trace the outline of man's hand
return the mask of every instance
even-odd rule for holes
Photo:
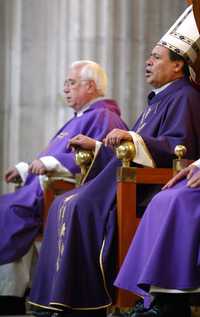
[[[9,168],[6,172],[4,177],[6,182],[9,183],[13,182],[22,181],[22,180],[18,171],[17,168],[13,167],[11,168]]]
[[[188,180],[187,185],[187,186],[192,188],[200,186],[200,170],[197,166],[193,165],[190,165],[182,170],[167,183],[162,189],[165,189],[173,187],[176,183],[185,178]]]
[[[195,174],[192,175],[189,179],[187,178],[188,179],[187,186],[191,188],[193,188],[200,187],[200,170],[198,167],[197,169],[199,170],[196,170]]]
[[[96,144],[96,140],[84,135],[80,134],[72,138],[69,142],[69,146],[76,149],[79,148],[87,150],[93,150],[94,152]]]
[[[127,131],[119,129],[113,129],[106,137],[104,141],[104,144],[107,146],[115,147],[120,145],[122,141],[133,141],[131,136]]]
[[[29,172],[33,174],[39,175],[43,175],[47,173],[47,170],[45,166],[42,162],[41,160],[37,159],[35,160],[30,164],[29,168]]]

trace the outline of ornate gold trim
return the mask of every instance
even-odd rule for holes
[[[36,306],[47,309],[61,311],[65,308],[68,308],[74,310],[97,310],[101,309],[106,308],[112,305],[112,299],[110,295],[106,284],[106,280],[103,265],[103,252],[106,240],[106,238],[104,238],[100,251],[99,260],[100,267],[102,275],[104,287],[106,293],[109,299],[110,303],[105,305],[98,306],[92,307],[73,307],[69,305],[60,303],[58,302],[50,302],[49,304],[50,306],[41,305],[30,301],[28,301],[28,303],[34,306]],[[59,220],[62,221],[63,219],[63,207],[64,209],[66,206],[66,202],[67,202],[76,195],[72,195],[68,197],[64,200],[64,201],[60,207],[61,212],[60,215],[60,216],[62,219]],[[56,308],[56,306],[60,306],[64,308]]]
[[[62,202],[59,208],[58,213],[58,223],[57,227],[58,237],[58,246],[57,244],[58,249],[58,253],[56,261],[56,271],[58,272],[60,268],[60,264],[64,250],[65,245],[64,242],[63,242],[66,231],[66,223],[64,220],[64,218],[66,210],[66,206],[69,201],[77,195],[78,194],[73,194],[71,195],[66,197]]]
[[[144,150],[149,158],[152,162],[153,167],[156,167],[156,164],[152,157],[150,152],[144,141],[142,137],[138,134],[138,137],[140,141],[142,146],[143,146]]]
[[[103,266],[103,250],[105,245],[106,239],[107,238],[104,238],[100,252],[99,261],[102,274],[104,284],[104,288],[109,299],[111,303],[110,302],[110,306],[112,304],[112,300],[110,295],[106,284],[106,280]]]
[[[112,305],[112,300],[107,288],[105,276],[103,265],[103,258],[102,260],[103,251],[105,244],[106,239],[104,238],[100,252],[99,258],[99,262],[103,279],[104,287],[105,290],[108,297],[110,301],[110,303],[108,304],[96,307],[77,307],[75,308],[69,305],[55,302],[51,302],[48,304],[52,305],[55,305],[64,307],[69,308],[75,310],[96,310],[106,308]]]
[[[85,175],[81,181],[81,184],[82,186],[85,182],[93,166],[97,156],[101,147],[102,146],[100,146],[95,154],[91,163]]]
[[[144,166],[148,166],[153,168],[154,167],[156,167],[156,164],[151,154],[142,137],[138,133],[134,131],[130,131],[134,142],[136,147],[136,155],[134,159],[133,158],[133,162],[144,165]],[[148,159],[151,163],[151,166],[146,162],[146,165],[145,162],[141,162],[142,160],[142,155],[138,156],[138,150],[143,151],[145,156],[147,157],[143,157],[145,161]]]
[[[69,305],[55,302],[50,302],[49,304],[53,306],[54,307],[53,305],[65,307],[73,310],[97,310],[109,307],[112,304],[102,305],[104,306],[86,307],[73,307]]]
[[[28,300],[27,303],[34,306],[43,308],[56,311],[62,312],[62,310],[61,309],[48,306],[38,304]]]

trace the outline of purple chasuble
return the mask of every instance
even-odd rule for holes
[[[186,291],[188,289],[200,288],[200,236],[199,232],[200,224],[200,205],[199,201],[200,193],[200,188],[192,189],[186,186],[186,181],[184,180],[170,189],[162,191],[153,198],[146,210],[132,242],[126,257],[115,282],[116,286],[123,288],[140,295],[145,295],[149,290],[151,285],[167,289],[174,289]]]
[[[36,307],[57,308],[90,309],[106,307],[112,303],[114,296],[114,290],[113,283],[116,276],[116,260],[115,256],[116,246],[116,169],[121,163],[114,157],[98,175],[86,184],[55,199],[50,209],[48,221],[30,296],[30,303]],[[188,158],[198,159],[200,152],[197,135],[200,135],[200,120],[199,101],[200,95],[185,78],[174,82],[163,91],[154,97],[132,129],[142,136],[158,166],[171,166],[173,157],[174,145],[183,144],[188,148]],[[99,155],[99,159],[107,155],[107,150],[102,146]]]
[[[30,174],[27,178],[25,185],[14,193],[7,194],[0,196],[0,230],[1,234],[0,245],[0,264],[11,262],[21,257],[26,253],[37,235],[41,225],[41,216],[43,205],[43,192],[40,186],[38,176]],[[52,139],[45,150],[38,155],[38,158],[49,155],[54,157],[73,174],[79,172],[79,168],[76,164],[74,158],[74,154],[68,146],[69,140],[77,134],[81,133],[101,141],[112,129],[116,128],[127,129],[126,126],[120,117],[120,111],[118,106],[115,101],[107,99],[101,99],[95,101],[82,115],[74,117],[62,127]],[[101,166],[90,175],[94,176],[101,168]],[[101,164],[104,164],[103,159]]]

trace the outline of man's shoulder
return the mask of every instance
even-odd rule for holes
[[[200,91],[194,87],[191,83],[188,83],[188,85],[186,85],[181,89],[180,94],[183,98],[190,100],[192,100],[194,103],[195,101],[199,103],[200,97]]]
[[[177,80],[170,85],[170,86],[166,88],[166,92],[167,91],[171,94],[173,98],[183,97],[185,98],[190,97],[199,98],[200,96],[200,90],[199,90],[191,83],[189,79],[185,78]]]
[[[105,97],[100,97],[102,98],[98,98],[92,101],[91,103],[91,107],[95,107],[96,106],[101,107],[103,108],[104,106],[107,107],[107,105],[113,105],[113,104],[118,106],[117,101],[111,98]]]
[[[90,108],[89,109],[90,111],[101,113],[114,113],[118,115],[120,115],[121,114],[119,106],[117,102],[113,99],[106,98],[102,98],[97,100],[96,100],[92,103]]]
[[[198,94],[200,93],[200,87],[198,88],[197,89],[197,85],[187,78],[183,78],[185,79],[180,80],[180,89],[184,92],[192,92]]]
[[[191,111],[195,113],[199,113],[199,107],[200,93],[192,84],[189,80],[187,81],[185,81],[172,95],[171,103],[172,109],[174,106],[177,110],[177,108],[183,113],[184,111],[189,112]]]

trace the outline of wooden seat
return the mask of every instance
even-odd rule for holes
[[[126,150],[122,148],[123,157],[121,157],[122,163],[125,162],[124,166],[118,168],[117,173],[117,220],[118,242],[117,267],[119,270],[127,253],[130,244],[137,229],[140,219],[137,215],[137,185],[164,185],[179,171],[193,162],[192,160],[182,159],[186,152],[186,148],[180,145],[175,148],[175,154],[179,157],[172,161],[173,168],[160,168],[132,167],[128,166],[126,156],[132,158],[130,150],[125,142]],[[132,307],[138,298],[137,296],[132,293],[118,288],[117,293],[115,307]]]
[[[119,271],[130,244],[132,240],[140,220],[137,216],[137,194],[137,184],[157,184],[164,185],[173,175],[173,168],[147,168],[125,167],[120,167],[117,172],[117,221],[118,243],[117,267]],[[118,288],[115,306],[118,307],[132,307],[138,298],[137,296],[130,292]]]

